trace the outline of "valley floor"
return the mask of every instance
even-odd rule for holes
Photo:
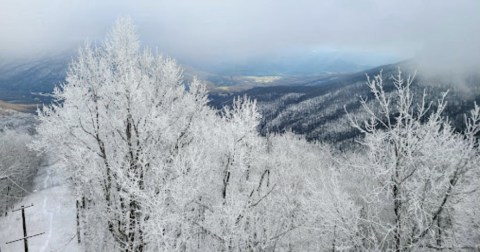
[[[22,206],[27,206],[33,204],[34,206],[25,209],[27,225],[27,234],[32,235],[43,232],[46,232],[42,235],[28,239],[28,246],[30,251],[50,252],[63,251],[75,252],[80,251],[76,237],[76,214],[74,198],[71,196],[69,188],[60,176],[54,172],[59,166],[54,164],[41,166],[34,181],[33,190],[21,201],[16,204],[15,208]],[[23,241],[7,244],[6,242],[23,237],[21,211],[13,212],[9,211],[8,215],[0,217],[0,252],[16,252],[24,250],[24,246]]]

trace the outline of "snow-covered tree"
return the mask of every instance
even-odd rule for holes
[[[65,162],[65,170],[75,190],[79,215],[79,240],[83,240],[89,250],[143,251],[147,244],[157,243],[166,246],[177,242],[175,236],[182,231],[175,221],[182,221],[180,210],[185,202],[195,197],[195,190],[202,171],[208,168],[200,158],[204,151],[198,143],[206,140],[211,118],[215,116],[214,112],[206,106],[206,88],[196,80],[188,84],[183,82],[181,68],[171,59],[153,55],[147,50],[142,50],[132,24],[129,19],[120,19],[101,46],[87,45],[79,51],[78,58],[71,64],[65,83],[54,91],[57,104],[45,108],[40,113],[39,139],[37,147],[46,149],[60,157]],[[162,218],[162,222],[157,222],[157,216]]]
[[[236,100],[233,106],[220,113],[207,106],[206,87],[197,80],[187,83],[183,81],[181,68],[171,59],[153,55],[147,50],[141,50],[133,25],[128,19],[120,19],[102,44],[95,46],[88,44],[79,51],[78,58],[71,64],[65,83],[54,92],[57,103],[39,112],[38,140],[35,145],[37,149],[45,149],[63,161],[66,174],[74,190],[77,201],[78,240],[90,251],[169,251],[222,250],[229,251],[262,250],[271,247],[303,219],[297,214],[306,203],[299,206],[295,197],[302,194],[301,187],[288,194],[282,187],[303,184],[301,175],[293,184],[288,182],[292,168],[274,167],[268,159],[268,141],[257,133],[259,118],[255,102],[245,98]]]
[[[443,98],[439,100],[434,110],[432,103],[427,103],[424,95],[417,104],[410,89],[414,77],[404,80],[399,70],[398,76],[392,77],[396,90],[388,95],[383,88],[384,79],[381,74],[372,79],[368,79],[368,85],[375,99],[375,107],[369,106],[366,100],[362,101],[363,108],[370,115],[370,119],[361,123],[352,118],[352,124],[366,136],[361,142],[365,150],[365,158],[357,159],[350,165],[356,172],[361,210],[360,219],[360,228],[363,241],[362,248],[379,250],[390,249],[397,251],[423,248],[458,249],[462,247],[456,238],[455,222],[460,217],[455,205],[470,197],[478,188],[478,170],[479,154],[475,135],[480,131],[479,116],[479,108],[476,106],[467,122],[467,130],[462,134],[455,132],[447,120],[441,114],[446,105]]]
[[[41,165],[42,157],[28,147],[33,138],[31,135],[24,133],[18,132],[12,129],[6,129],[0,132],[0,214],[8,214],[10,208],[25,195],[29,193],[32,185],[33,179],[39,166]]]
[[[49,152],[63,163],[63,171],[75,193],[77,209],[77,237],[87,251],[210,251],[367,250],[395,250],[473,247],[479,238],[478,203],[479,154],[476,136],[479,130],[480,108],[476,106],[467,120],[466,132],[461,134],[454,131],[447,120],[441,116],[445,103],[440,99],[435,110],[423,97],[417,105],[410,89],[413,79],[403,80],[400,73],[394,79],[396,91],[388,95],[383,89],[383,79],[381,75],[367,82],[375,98],[374,102],[361,101],[365,112],[371,119],[361,123],[350,117],[354,127],[365,135],[361,143],[365,152],[341,154],[322,143],[312,143],[292,134],[259,136],[258,129],[261,119],[255,102],[246,97],[236,99],[231,107],[217,111],[208,106],[206,87],[199,80],[184,81],[182,71],[174,60],[153,54],[141,46],[130,19],[120,19],[104,41],[97,46],[86,43],[70,66],[65,83],[55,90],[56,103],[39,111],[38,139],[33,146]],[[298,109],[312,109],[322,104],[323,98],[316,101],[301,103]],[[337,111],[339,104],[334,104],[332,111]]]
[[[352,250],[358,242],[356,236],[359,209],[346,189],[339,166],[339,161],[336,153],[326,144],[311,142],[307,142],[304,137],[287,132],[281,135],[269,136],[270,150],[267,156],[268,163],[273,171],[269,181],[278,187],[272,194],[270,201],[272,205],[271,211],[277,221],[269,227],[274,236],[279,238],[272,243],[273,250],[288,251]]]

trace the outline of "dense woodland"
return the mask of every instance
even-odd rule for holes
[[[22,142],[5,141],[25,149],[2,148],[0,157],[7,157],[6,152],[22,153],[33,166],[40,160],[40,156],[32,154],[34,150],[62,162],[64,169],[57,172],[65,175],[76,198],[77,216],[77,241],[88,251],[335,251],[339,250],[362,251],[473,250],[480,246],[479,161],[478,133],[480,129],[480,107],[471,103],[472,110],[464,117],[462,130],[457,130],[444,115],[448,94],[437,96],[433,101],[427,94],[417,95],[413,77],[404,75],[399,70],[392,76],[380,72],[363,81],[370,92],[362,98],[352,96],[350,104],[329,103],[334,115],[343,119],[329,121],[333,114],[317,115],[316,120],[324,120],[323,135],[356,133],[355,148],[341,148],[327,141],[307,141],[306,137],[287,130],[277,133],[262,129],[268,122],[272,128],[288,120],[289,112],[309,114],[309,109],[326,103],[333,93],[300,102],[281,113],[284,119],[265,120],[263,112],[274,106],[279,107],[303,95],[292,93],[278,97],[276,104],[260,104],[246,96],[236,97],[231,106],[218,109],[209,105],[206,87],[200,80],[184,81],[181,67],[172,59],[154,54],[142,48],[130,19],[120,19],[104,41],[97,45],[86,44],[70,66],[65,83],[54,90],[55,103],[39,111],[35,140],[14,136],[9,131],[2,132],[2,138],[17,139]],[[355,92],[357,85],[337,91],[345,95]],[[8,202],[1,201],[2,207],[8,207]]]
[[[442,75],[443,79],[429,74],[417,73],[418,65],[413,61],[404,61],[371,69],[364,72],[340,75],[326,79],[319,79],[297,85],[268,87],[257,87],[238,93],[213,93],[209,94],[211,105],[219,109],[230,104],[233,99],[239,95],[246,95],[252,99],[257,100],[258,110],[262,115],[260,126],[260,131],[262,135],[269,133],[281,133],[287,131],[291,131],[305,136],[306,140],[327,142],[343,149],[350,149],[361,136],[359,131],[352,127],[349,123],[345,108],[352,114],[359,116],[365,113],[360,105],[360,100],[364,98],[373,102],[375,99],[365,83],[368,76],[374,76],[380,73],[384,76],[384,89],[386,93],[390,93],[396,89],[391,76],[396,75],[399,69],[403,71],[405,76],[415,75],[410,88],[418,104],[425,91],[427,102],[434,102],[431,106],[436,107],[435,101],[441,97],[443,92],[449,92],[445,98],[446,106],[443,112],[443,116],[448,117],[455,129],[460,132],[465,131],[464,114],[474,108],[474,102],[480,102],[480,75],[473,73],[463,74]]]

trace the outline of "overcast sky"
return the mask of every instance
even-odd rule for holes
[[[293,49],[353,51],[394,54],[404,58],[419,57],[434,62],[446,62],[460,65],[477,66],[480,61],[480,0],[474,0],[310,0],[169,0],[163,1],[81,0],[0,0],[0,56],[7,57],[26,56],[45,52],[49,53],[76,46],[85,39],[100,40],[119,16],[130,15],[136,24],[143,43],[177,57],[193,60],[206,60],[224,58],[239,58],[280,52]]]

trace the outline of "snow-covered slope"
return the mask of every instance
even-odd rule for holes
[[[16,131],[20,133],[25,133],[32,134],[35,132],[34,127],[35,129],[36,120],[35,115],[30,113],[24,113],[9,109],[4,109],[0,107],[0,132],[6,129],[11,129]]]
[[[76,237],[76,218],[75,201],[71,195],[68,187],[62,178],[55,171],[59,169],[57,164],[47,164],[39,168],[38,176],[34,180],[33,191],[22,200],[16,204],[16,209],[22,205],[29,205],[34,204],[34,206],[26,209],[27,231],[29,235],[45,232],[46,234],[28,239],[29,251],[53,252],[58,251],[67,251],[71,252],[80,251]],[[14,252],[23,251],[23,241],[7,244],[6,242],[23,237],[22,220],[20,211],[12,213],[11,210],[7,216],[0,217],[0,247],[2,252]]]

